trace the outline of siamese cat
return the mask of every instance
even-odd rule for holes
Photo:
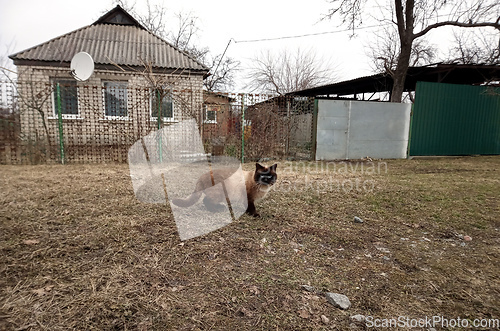
[[[205,197],[203,201],[208,210],[215,212],[223,210],[226,197],[224,195],[215,193],[207,194],[205,190],[219,183],[222,183],[233,174],[233,171],[222,169],[218,169],[211,172],[206,173],[199,178],[194,191],[190,196],[185,199],[173,199],[172,203],[177,206],[182,207],[189,207],[198,201],[203,193],[205,193]],[[255,171],[243,171],[246,189],[248,205],[246,213],[255,217],[261,216],[256,212],[255,202],[264,198],[275,183],[277,179],[276,169],[278,164],[275,164],[270,167],[265,167],[256,162],[256,167]],[[228,180],[223,188],[230,192],[233,184]]]

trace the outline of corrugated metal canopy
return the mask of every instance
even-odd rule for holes
[[[166,69],[179,69],[199,72],[204,74],[208,72],[208,68],[159,37],[149,32],[143,27],[129,14],[119,6],[117,6],[94,23],[90,25],[58,37],[36,46],[9,56],[16,65],[25,64],[32,64],[68,66],[72,58],[76,53],[84,51],[90,54],[94,60],[97,69],[99,65],[109,66],[114,65],[136,67],[144,66],[144,62],[153,64],[153,68]]]
[[[415,91],[417,81],[472,85],[478,85],[488,81],[496,80],[500,80],[500,65],[469,65],[447,64],[434,64],[434,65],[419,67],[411,67],[408,69],[404,91]],[[374,75],[341,82],[293,92],[289,93],[290,95],[307,96],[330,96],[334,95],[339,96],[352,95],[364,93],[384,92],[388,92],[392,90],[393,80],[389,74],[384,73]]]

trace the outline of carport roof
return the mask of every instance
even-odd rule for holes
[[[456,84],[479,85],[489,81],[496,81],[500,80],[500,65],[470,65],[448,64],[434,64],[429,66],[417,67],[410,67],[407,74],[404,91],[415,91],[417,81],[435,82]],[[388,92],[392,90],[393,80],[391,76],[387,73],[381,73],[370,76],[362,77],[351,80],[316,87],[293,92],[288,95],[307,96],[338,96],[353,95],[365,93]]]

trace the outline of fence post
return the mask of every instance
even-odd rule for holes
[[[291,97],[286,97],[287,116],[286,123],[286,130],[287,130],[285,138],[286,138],[285,153],[286,157],[290,156],[289,155],[290,149],[290,139],[291,131],[290,133],[291,128],[290,124],[291,118],[290,119],[291,107],[291,100],[290,102]]]
[[[318,115],[318,107],[319,107],[317,98],[314,98],[313,115],[312,124],[312,128],[311,153],[312,161],[316,160],[317,140],[317,135]]]
[[[414,103],[412,103],[410,113],[410,120],[408,136],[407,150],[406,157],[408,160],[411,156],[410,152],[411,146],[411,137],[412,131],[413,117],[414,107]]]
[[[63,134],[62,115],[62,111],[60,91],[60,86],[59,81],[56,85],[56,102],[58,114],[58,120],[59,140],[60,153],[61,163],[64,164],[65,162],[65,154],[64,145]]]
[[[241,163],[244,163],[244,154],[245,134],[245,94],[242,94],[242,106],[241,125],[241,135],[242,133],[241,140],[241,144],[242,142],[241,149]]]
[[[159,162],[162,163],[162,141],[161,128],[162,124],[161,107],[161,98],[160,91],[158,88],[157,93],[158,111],[157,122],[158,128],[158,132],[157,136],[159,141],[158,140],[159,150]]]

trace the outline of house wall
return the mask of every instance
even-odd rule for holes
[[[63,123],[64,144],[67,150],[67,157],[73,155],[71,149],[76,147],[87,150],[81,155],[90,155],[99,153],[88,153],[89,150],[96,150],[112,146],[130,146],[139,138],[158,128],[157,119],[150,116],[150,98],[149,94],[152,86],[147,77],[141,73],[104,70],[96,70],[87,82],[78,82],[78,95],[79,115],[74,118],[63,118]],[[51,142],[42,148],[53,149],[52,154],[56,154],[59,142],[58,120],[54,113],[54,105],[51,80],[55,78],[74,80],[69,74],[69,68],[53,68],[41,66],[18,66],[18,88],[21,99],[20,108],[21,137],[28,146],[35,146],[40,149],[44,142]],[[162,82],[172,89],[174,97],[174,121],[195,117],[200,118],[203,99],[202,92],[203,79],[201,75],[162,75],[154,74],[149,77],[153,80]],[[103,81],[124,81],[128,82],[127,95],[128,117],[110,119],[105,117],[103,90]],[[118,160],[126,161],[126,152],[123,156],[118,156]],[[103,158],[110,153],[102,153]],[[168,125],[169,121],[162,124]]]
[[[366,157],[379,158],[406,158],[409,129],[411,104],[405,104],[355,101],[332,100],[318,100],[317,141],[316,160],[353,159],[358,159]]]

